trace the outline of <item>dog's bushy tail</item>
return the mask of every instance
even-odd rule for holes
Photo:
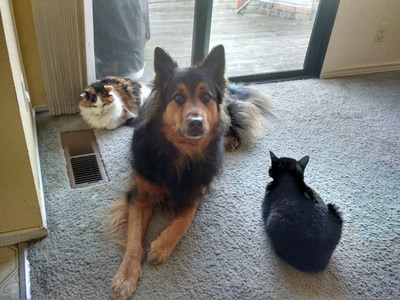
[[[272,114],[272,110],[269,96],[250,87],[238,84],[228,83],[228,93],[225,101],[225,108],[230,118],[230,128],[239,139],[240,141],[241,147],[246,147],[253,143],[254,139],[262,133],[265,126],[265,115]]]
[[[128,228],[128,214],[129,216],[128,201],[125,194],[122,198],[116,201],[108,207],[108,212],[107,229],[105,233],[105,237],[109,240],[118,244],[123,248],[125,248],[126,244]]]

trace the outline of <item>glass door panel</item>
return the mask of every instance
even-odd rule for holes
[[[177,0],[173,1],[161,0],[93,0],[93,30],[96,79],[100,79],[109,76],[121,76],[148,82],[154,78],[153,65],[153,54],[155,46],[162,47],[177,61],[179,66],[189,66],[191,59],[191,43],[193,31],[194,0]]]
[[[313,28],[317,8],[320,0],[273,0],[247,1],[248,5],[238,13],[237,4],[244,1],[213,0],[213,6],[210,41],[210,49],[217,44],[221,44],[225,46],[227,66],[227,73],[229,77],[296,70],[303,69],[304,62]]]
[[[161,47],[168,52],[181,68],[190,66],[191,60],[191,53],[193,29],[194,10],[195,0],[149,0],[149,8],[150,20],[151,36],[150,40],[146,43],[145,52],[145,70],[143,79],[146,83],[154,78],[153,65],[153,56],[155,47]]]

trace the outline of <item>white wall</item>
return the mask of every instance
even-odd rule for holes
[[[396,70],[400,70],[400,0],[340,0],[338,11],[320,77],[325,78],[357,74]],[[379,27],[382,22],[388,22],[389,24],[385,37],[381,42],[374,42]]]

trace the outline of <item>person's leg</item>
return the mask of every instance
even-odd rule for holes
[[[93,1],[94,35],[96,66],[97,78],[100,78],[111,75],[125,77],[129,77],[136,80],[143,74],[144,66],[144,50],[145,44],[150,35],[148,8],[148,0],[120,0],[116,1],[100,0]]]

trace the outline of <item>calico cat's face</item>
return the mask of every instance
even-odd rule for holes
[[[276,179],[279,175],[285,172],[290,173],[300,179],[304,179],[304,171],[307,165],[309,160],[309,156],[304,157],[298,161],[294,159],[285,157],[278,158],[274,153],[270,152],[271,160],[271,166],[269,170],[269,174],[272,178]]]
[[[114,88],[110,85],[103,85],[99,83],[95,83],[90,86],[84,90],[84,92],[80,96],[82,99],[79,105],[82,108],[88,108],[107,109],[107,107],[115,101],[111,93]]]

